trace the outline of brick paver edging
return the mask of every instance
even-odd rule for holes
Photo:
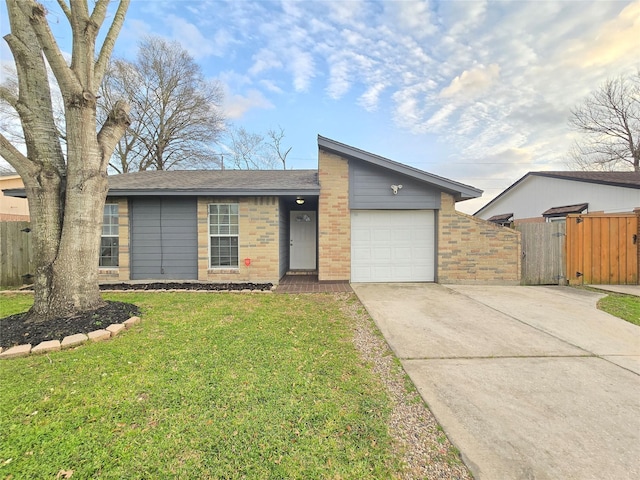
[[[3,351],[0,347],[0,359],[7,359],[23,357],[32,354],[41,354],[75,347],[90,341],[95,342],[107,340],[117,335],[123,331],[141,322],[140,317],[135,316],[120,324],[112,324],[104,329],[93,331],[86,334],[80,333],[64,337],[62,341],[58,340],[51,340],[42,342],[34,347],[30,344],[17,345],[9,348]]]

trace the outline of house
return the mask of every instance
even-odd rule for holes
[[[640,172],[595,172],[573,171],[551,171],[547,172],[530,172],[521,178],[490,202],[476,212],[474,216],[498,223],[508,220],[516,224],[528,222],[543,222],[564,220],[568,214],[576,214],[600,212],[605,213],[617,213],[632,212],[640,206]]]
[[[428,173],[377,155],[318,136],[318,170],[241,171],[236,170],[194,171],[148,171],[111,176],[104,216],[99,273],[102,281],[155,280],[194,280],[223,283],[255,282],[276,284],[289,271],[314,272],[321,282],[417,282],[518,284],[520,277],[520,233],[455,211],[455,203],[480,196],[482,192],[476,188]]]
[[[26,198],[21,198],[10,196],[6,196],[2,191],[6,189],[20,189],[24,187],[21,177],[17,173],[6,171],[0,173],[0,221],[30,221],[28,202]]]

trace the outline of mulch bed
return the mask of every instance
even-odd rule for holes
[[[135,305],[129,303],[108,301],[105,306],[71,317],[63,317],[36,324],[23,322],[26,313],[16,314],[0,319],[0,347],[7,348],[22,344],[30,344],[34,346],[44,341],[53,340],[61,340],[67,336],[82,333],[86,333],[105,328],[112,324],[122,323],[133,316],[139,315],[139,308]]]

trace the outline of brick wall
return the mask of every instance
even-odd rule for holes
[[[111,197],[107,199],[106,203],[118,203],[119,245],[119,267],[113,268],[99,268],[98,277],[100,282],[111,281],[126,281],[130,279],[130,258],[129,254],[130,250],[129,223],[129,219],[128,202],[127,198],[119,198]]]
[[[351,229],[349,203],[349,197],[348,160],[334,154],[319,150],[318,162],[319,176],[319,182],[321,186],[318,209],[318,255],[319,259],[318,274],[320,281],[350,281],[351,246]]]
[[[445,192],[441,194],[441,209],[438,214],[438,263],[437,282],[445,284],[520,284],[520,263],[521,259],[520,232],[491,223],[456,211],[453,197]]]
[[[279,201],[277,197],[230,198],[208,197],[199,197],[197,206],[198,218],[198,279],[203,281],[224,282],[269,282],[277,284],[280,278],[279,271]],[[239,203],[239,266],[235,268],[209,268],[209,240],[208,207],[209,203]],[[247,258],[251,260],[250,266],[246,267],[245,262]]]

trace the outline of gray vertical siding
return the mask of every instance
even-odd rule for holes
[[[144,197],[131,199],[131,279],[197,279],[197,203],[194,197]]]
[[[349,200],[351,209],[440,209],[440,191],[419,181],[395,172],[355,160],[349,160]],[[390,185],[403,185],[395,196]]]

